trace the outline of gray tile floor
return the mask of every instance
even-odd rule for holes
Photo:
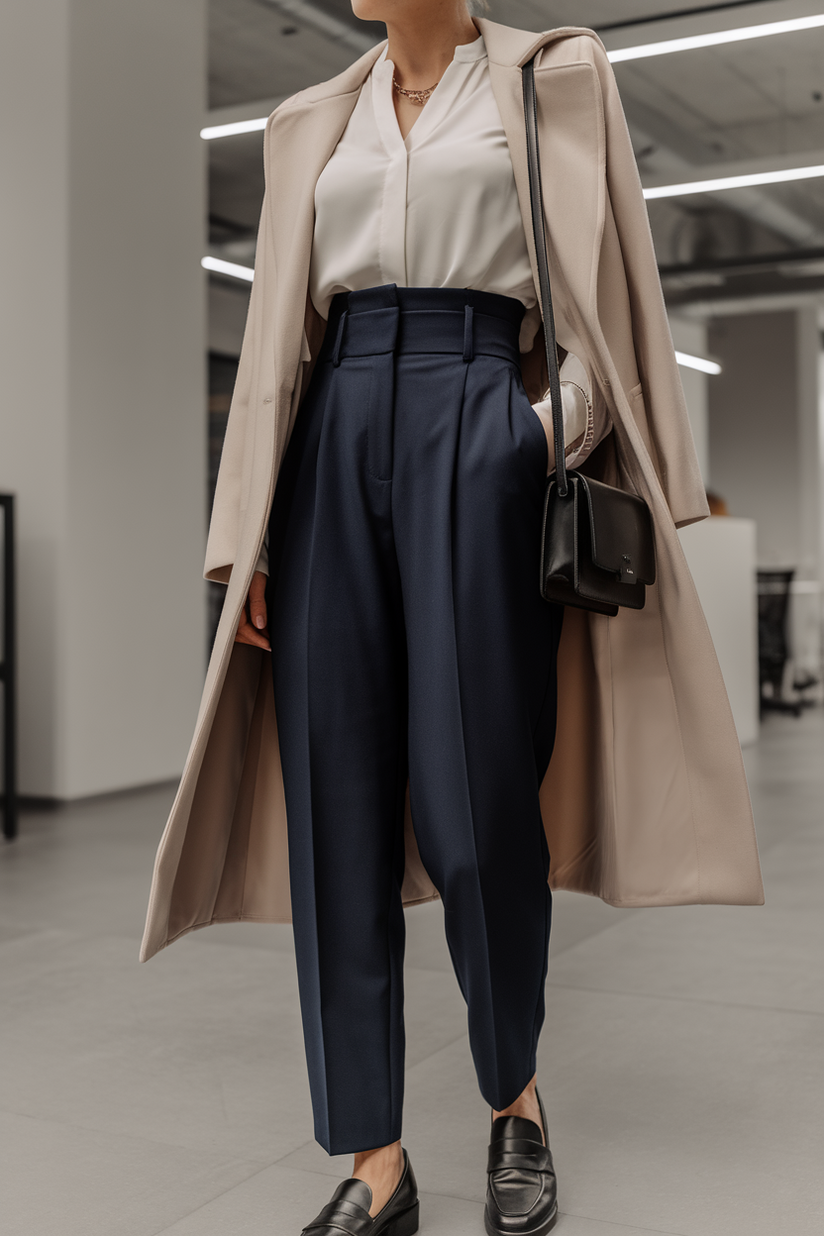
[[[327,1159],[312,1139],[289,928],[240,925],[194,933],[144,967],[136,959],[153,853],[172,793],[163,788],[26,816],[20,841],[0,849],[0,1234],[15,1236],[294,1236],[329,1197],[333,1177],[347,1174],[347,1162]],[[695,1236],[820,1236],[824,1231],[824,819],[824,714],[767,718],[760,745],[747,753],[768,894],[765,908],[696,907],[622,912],[570,894],[556,898],[547,1022],[541,1046],[540,1071],[560,1180],[563,1236],[623,1236],[653,1232]],[[408,1074],[405,1136],[423,1189],[422,1232],[432,1236],[481,1234],[487,1113],[475,1087],[461,1002],[443,942],[439,906],[408,912]]]

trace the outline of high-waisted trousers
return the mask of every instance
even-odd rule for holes
[[[539,591],[539,543],[547,448],[544,430],[523,389],[517,345],[523,306],[507,296],[454,289],[403,289],[389,285],[334,296],[321,353],[294,426],[277,482],[269,528],[270,572],[268,597],[276,709],[287,813],[290,879],[300,998],[317,1139],[331,1155],[368,1149],[400,1139],[404,1077],[403,968],[404,803],[408,780],[414,832],[424,866],[443,899],[448,947],[468,1010],[469,1040],[482,1095],[497,1110],[514,1102],[535,1072],[537,1039],[542,1025],[551,910],[548,856],[538,792],[551,755],[556,724],[556,655],[563,611],[543,600]]]

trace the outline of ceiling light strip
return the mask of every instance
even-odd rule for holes
[[[696,35],[612,50],[607,52],[610,62],[616,63],[710,47],[824,27],[824,12],[810,16]]]
[[[644,197],[648,200],[766,185],[824,177],[824,164],[811,166],[760,172],[666,185],[649,187],[643,190]]]
[[[650,43],[632,47],[615,49],[607,53],[610,61],[616,63],[760,38],[824,27],[824,13],[799,18],[757,25]],[[200,132],[201,139],[210,140],[264,130],[268,117],[261,117],[250,120],[204,127]]]
[[[201,266],[209,272],[225,275],[245,281],[252,281],[254,276],[254,269],[208,256],[201,259]],[[678,364],[687,367],[695,369],[711,375],[721,374],[721,366],[715,362],[707,359],[676,351],[675,355]]]
[[[201,258],[201,264],[204,269],[211,272],[224,275],[249,282],[253,281],[254,273],[253,268],[248,267],[209,256]]]
[[[255,119],[205,127],[200,132],[201,139],[208,140],[264,130],[266,126],[268,118],[263,117]]]
[[[722,371],[721,365],[716,362],[703,358],[680,352],[676,350],[675,355],[677,363],[681,366],[693,369],[714,376],[719,375]]]
[[[658,12],[626,20],[606,24],[600,23],[594,28],[599,35],[603,33],[651,24],[659,24],[664,21],[676,21],[680,19],[699,16],[704,17],[709,14],[741,7],[752,7],[757,4],[764,3],[774,4],[775,0],[727,0],[724,2],[678,10],[671,10],[664,13]]]

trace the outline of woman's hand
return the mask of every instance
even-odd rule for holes
[[[265,596],[267,577],[263,571],[255,571],[251,583],[246,603],[242,611],[238,628],[235,638],[235,642],[251,645],[269,651],[271,650],[267,625],[267,610]]]

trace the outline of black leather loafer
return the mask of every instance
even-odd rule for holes
[[[558,1218],[556,1177],[548,1144],[547,1125],[543,1104],[537,1096],[547,1145],[542,1144],[541,1131],[533,1121],[513,1116],[500,1116],[493,1123],[489,1151],[487,1196],[484,1216],[487,1236],[545,1236],[555,1225]]]
[[[365,1182],[351,1177],[339,1185],[332,1198],[313,1222],[303,1229],[302,1236],[414,1236],[419,1227],[419,1206],[416,1179],[408,1157],[404,1150],[404,1170],[395,1192],[386,1205],[374,1218],[369,1215],[373,1192]]]

